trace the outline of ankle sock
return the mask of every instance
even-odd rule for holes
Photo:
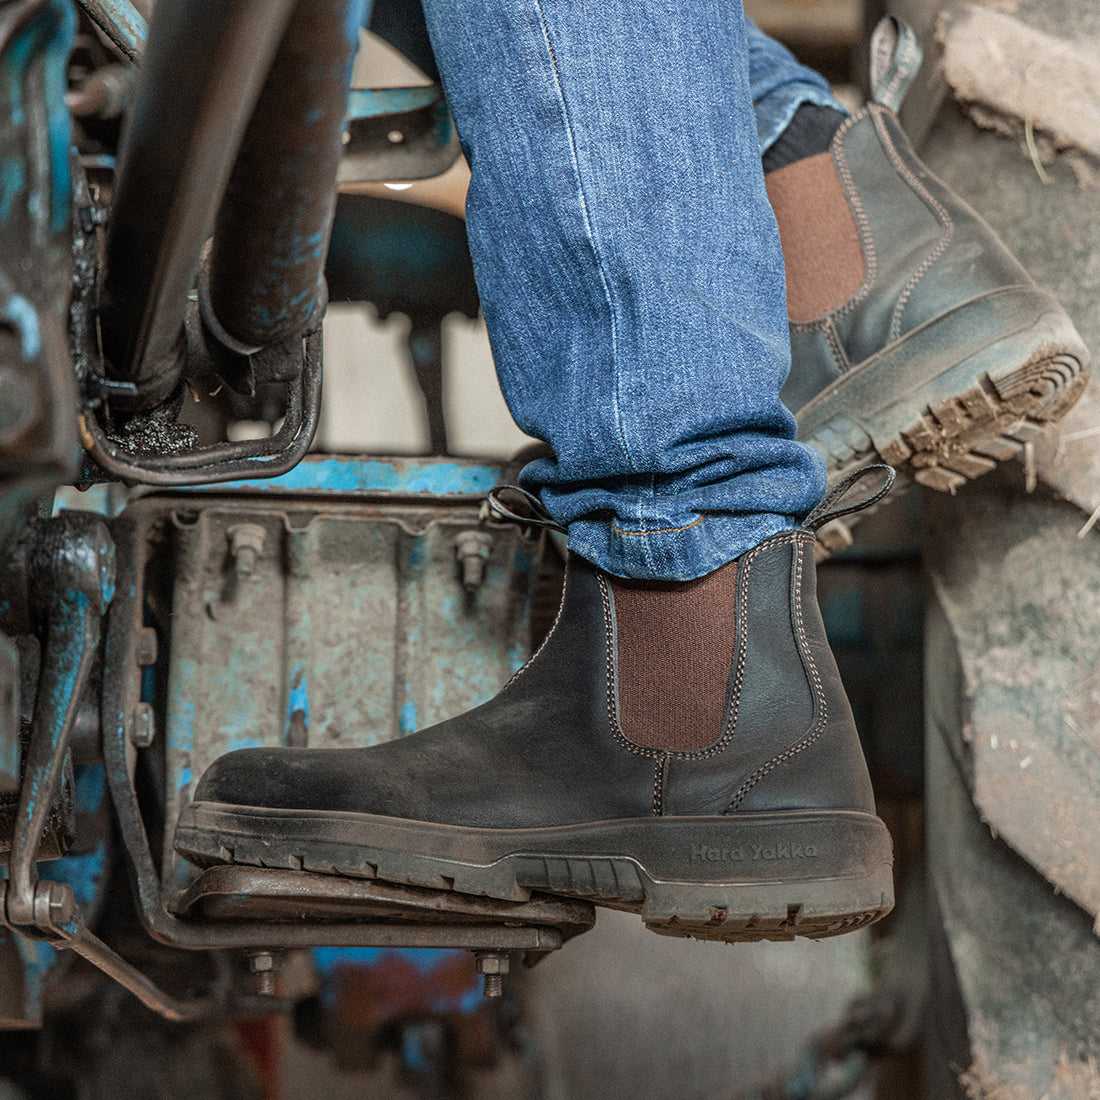
[[[764,154],[762,160],[765,174],[769,173],[808,157],[828,151],[833,137],[846,117],[845,113],[837,109],[812,103],[803,103],[797,110],[786,128]]]
[[[644,582],[608,577],[614,600],[617,635],[617,668],[619,724],[625,737],[641,747],[671,751],[691,751],[705,748],[716,742],[722,731],[736,632],[736,561],[696,580],[687,582]]]

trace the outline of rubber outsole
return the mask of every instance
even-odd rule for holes
[[[798,438],[816,448],[826,460],[830,487],[868,461],[883,461],[897,469],[899,486],[914,482],[935,490],[952,492],[1009,458],[1018,457],[1042,429],[1068,412],[1085,388],[1090,366],[1088,352],[1068,317],[1052,297],[1035,288],[1013,286],[967,303],[905,336],[884,351],[845,373],[798,412]],[[819,532],[823,543],[845,544],[844,530],[874,510],[844,519],[836,530]]]
[[[884,825],[874,816],[853,811],[685,818],[651,818],[542,829],[476,829],[338,812],[277,811],[198,802],[185,810],[177,827],[176,848],[199,864],[228,862],[360,877],[516,901],[527,900],[532,890],[637,913],[650,929],[661,934],[731,942],[827,937],[870,924],[891,910],[893,902],[891,839]]]

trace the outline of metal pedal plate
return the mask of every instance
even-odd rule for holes
[[[370,880],[297,871],[222,865],[206,869],[180,897],[176,907],[177,915],[188,921],[288,923],[300,930],[307,924],[317,945],[327,944],[326,928],[340,927],[339,943],[347,945],[349,926],[361,929],[358,946],[460,948],[480,950],[548,952],[594,926],[595,908],[590,902],[534,894],[527,902],[514,902]]]

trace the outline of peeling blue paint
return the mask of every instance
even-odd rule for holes
[[[416,731],[418,723],[416,703],[412,701],[407,701],[401,708],[399,719],[399,729],[402,736]],[[407,689],[411,691],[411,684]]]
[[[22,160],[10,155],[5,155],[0,160],[0,222],[7,222],[16,208],[18,196],[22,193],[26,185],[25,165]]]
[[[305,671],[299,667],[294,670],[291,679],[291,688],[289,694],[287,719],[288,725],[292,722],[296,714],[301,714],[306,729],[310,729],[310,708],[308,682]]]
[[[71,138],[70,117],[66,101],[68,62],[75,36],[76,17],[73,5],[66,0],[53,0],[52,11],[57,20],[53,35],[46,50],[44,78],[50,148],[51,172],[51,185],[50,226],[53,232],[62,232],[67,228],[69,220],[69,206],[72,187],[69,160],[69,150]]]
[[[130,53],[136,55],[143,53],[148,35],[148,27],[145,19],[129,0],[100,0],[100,8],[110,21],[118,37]]]
[[[4,59],[8,74],[10,104],[12,121],[17,127],[25,126],[25,111],[23,101],[23,81],[32,52],[36,46],[38,20],[34,20],[24,29],[20,37],[10,43]]]
[[[41,941],[31,940],[15,933],[14,940],[24,964],[25,1004],[33,1016],[41,1013],[43,980],[46,972],[56,960],[58,952],[55,948]]]
[[[273,491],[342,494],[377,492],[399,495],[482,496],[506,480],[504,467],[454,462],[365,460],[307,456],[300,464],[286,474],[274,479],[244,479],[219,485],[190,487],[187,492]]]
[[[349,94],[346,115],[347,120],[372,118],[387,114],[413,111],[430,105],[438,101],[442,95],[437,85],[424,85],[422,86],[386,88],[382,89],[352,89]]]
[[[49,0],[24,27],[16,40],[8,44],[3,60],[8,79],[8,94],[12,121],[16,127],[25,126],[24,83],[36,62],[42,58],[42,88],[46,110],[49,167],[48,196],[35,192],[28,197],[27,208],[38,219],[47,221],[51,232],[63,232],[68,226],[71,181],[69,164],[70,122],[65,97],[67,86],[67,62],[74,41],[76,22],[75,12],[68,0]]]

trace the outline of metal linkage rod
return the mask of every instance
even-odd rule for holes
[[[316,308],[324,305],[323,268],[333,216],[352,63],[367,10],[366,0],[303,0],[295,8],[250,121],[216,222],[210,269],[210,299],[216,319],[232,337],[244,344],[262,348],[306,329]]]
[[[292,0],[160,0],[150,27],[139,84],[123,138],[107,250],[107,268],[101,315],[103,344],[110,377],[138,385],[138,407],[149,407],[164,399],[178,383],[183,349],[183,323],[201,247],[211,228],[244,133],[294,5]]]

